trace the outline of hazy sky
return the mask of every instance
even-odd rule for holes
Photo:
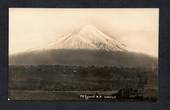
[[[100,30],[114,37],[135,51],[145,53],[154,56],[158,57],[158,42],[159,12],[159,8],[138,8],[130,9],[122,8],[124,9],[114,8],[92,8],[85,9],[83,8],[74,9],[68,8],[67,9],[61,8],[49,8],[51,9],[45,8],[10,8],[9,11],[9,54],[25,51],[32,48],[36,48],[45,47],[48,43],[53,42],[59,37],[68,33],[76,29],[89,24],[96,26]]]

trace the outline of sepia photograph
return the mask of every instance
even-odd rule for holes
[[[111,101],[115,102],[120,101],[136,102],[139,101],[156,102],[159,100],[158,71],[159,70],[158,63],[158,55],[159,24],[159,8],[9,8],[9,54],[8,91],[8,100],[48,100],[97,101]]]

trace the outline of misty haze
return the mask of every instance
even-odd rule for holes
[[[9,13],[9,37],[10,41],[9,52],[9,99],[12,100],[90,100],[131,101],[156,101],[158,96],[158,43],[158,9],[50,9],[28,9],[24,8],[19,9],[15,8],[10,8]],[[36,27],[33,31],[30,25],[35,23],[36,23],[42,26],[40,28]],[[45,24],[44,21],[40,22],[38,18],[41,18],[47,20]],[[108,23],[105,23],[109,17],[110,16]],[[17,15],[22,13],[25,16]],[[120,21],[125,22],[125,26]],[[76,19],[68,19],[71,17]],[[68,20],[71,24],[67,24]],[[116,22],[120,22],[119,26]],[[138,21],[138,24],[133,25]],[[100,15],[102,19],[98,18]],[[51,19],[52,15],[54,20]]]

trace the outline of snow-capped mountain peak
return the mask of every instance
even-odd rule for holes
[[[100,50],[115,51],[123,51],[127,50],[125,46],[121,43],[115,39],[105,34],[98,29],[94,26],[90,25],[87,25],[66,35],[59,38],[54,42],[50,43],[47,47],[47,49],[85,49],[96,50]]]

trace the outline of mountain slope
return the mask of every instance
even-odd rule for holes
[[[136,53],[129,51],[127,47],[123,44],[117,40],[113,38],[108,36],[99,30],[95,27],[90,25],[88,25],[84,27],[59,38],[55,41],[51,43],[43,48],[37,49],[33,49],[30,51],[25,52],[14,55],[9,56],[9,64],[14,65],[76,65],[87,66],[91,65],[102,66],[108,66],[129,67],[145,67],[150,68],[154,66],[157,66],[157,60],[147,55]]]
[[[10,64],[13,65],[70,65],[89,66],[93,65],[100,66],[108,66],[127,67],[138,67],[151,68],[157,66],[157,60],[149,56],[141,54],[139,54],[131,52],[119,51],[109,52],[102,50],[86,50],[82,49],[78,50],[72,50],[70,49],[66,50],[62,49],[58,49],[58,50],[55,49],[53,50],[31,52],[15,55],[10,57],[9,60]]]

